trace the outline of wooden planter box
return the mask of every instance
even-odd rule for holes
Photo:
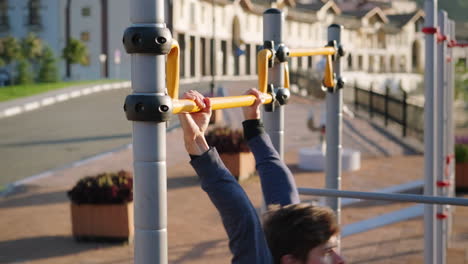
[[[455,182],[455,188],[460,189],[468,189],[468,163],[456,163]]]
[[[132,242],[133,238],[133,203],[119,204],[83,204],[79,205],[71,203],[72,235],[79,241],[124,241]]]
[[[219,154],[222,160],[231,173],[235,176],[238,181],[242,181],[248,178],[255,173],[255,160],[253,154],[250,152],[240,152],[238,153],[225,153]]]

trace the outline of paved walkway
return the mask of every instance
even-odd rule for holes
[[[71,236],[69,202],[65,193],[79,178],[105,171],[115,171],[121,169],[132,170],[132,149],[128,148],[82,165],[56,172],[51,176],[33,181],[18,188],[15,193],[0,199],[0,263],[133,263],[133,245],[113,245],[98,243],[76,243]],[[194,172],[191,168],[181,142],[182,134],[179,128],[167,134],[168,147],[167,159],[168,173],[168,219],[169,263],[229,263],[230,257],[225,233],[217,212],[205,194],[200,189]],[[423,178],[423,157],[419,155],[407,155],[411,150],[390,139],[362,119],[345,119],[343,146],[360,149],[364,157],[361,170],[343,173],[343,189],[354,190],[372,190]],[[423,226],[421,217],[345,238],[342,242],[342,250],[349,263],[423,263]],[[314,146],[319,138],[307,130],[304,118],[311,107],[311,102],[296,97],[286,109],[286,120],[285,160],[294,173],[298,185],[302,187],[324,187],[324,174],[320,172],[309,172],[298,169],[298,148],[306,146]],[[374,202],[343,209],[342,224],[347,224],[408,206],[404,204]],[[468,226],[466,219],[468,209],[458,207],[451,245],[462,249],[451,252],[451,263],[468,263],[464,249],[468,248]],[[242,184],[257,209],[261,205],[259,179],[253,178]],[[237,123],[240,117],[240,111],[227,112],[227,119]],[[319,107],[314,102],[313,107]]]

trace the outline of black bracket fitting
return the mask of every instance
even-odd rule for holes
[[[267,93],[272,95],[272,99],[273,99],[271,103],[263,105],[266,112],[274,112],[277,106],[283,105],[287,104],[289,99],[291,95],[289,89],[281,87],[275,90],[273,84],[268,84],[267,89]]]
[[[336,79],[335,75],[334,77],[336,81],[334,82],[336,82],[334,87],[328,87],[323,84],[323,81],[322,84],[322,90],[325,91],[332,93],[333,93],[340,89],[344,88],[345,84],[345,82],[344,78],[340,77]]]
[[[283,44],[280,44],[276,52],[276,56],[277,60],[281,63],[286,62],[290,54],[290,51],[288,47]]]
[[[266,112],[274,112],[275,110],[275,104],[277,104],[276,99],[276,95],[273,84],[268,84],[267,89],[267,93],[272,95],[272,102],[264,105],[264,108]]]
[[[123,44],[127,53],[131,54],[136,53],[159,55],[165,55],[169,53],[171,49],[172,41],[172,37],[171,33],[169,29],[164,27],[148,26],[133,26],[126,29],[123,36]]]
[[[286,105],[288,102],[291,95],[290,90],[286,88],[278,88],[276,92],[276,99],[280,105]]]
[[[127,120],[132,121],[140,121],[157,122],[159,123],[168,121],[171,118],[173,106],[172,105],[172,98],[166,95],[148,94],[132,94],[127,96],[125,102],[124,106],[124,110],[126,114]]]
[[[268,67],[271,68],[273,67],[273,63],[275,59],[275,55],[276,53],[274,49],[274,41],[264,41],[263,49],[268,49],[272,52],[272,56],[269,60],[268,63]]]
[[[342,45],[339,45],[338,48],[337,52],[339,56],[339,57],[343,57],[346,53],[345,50],[344,50]]]

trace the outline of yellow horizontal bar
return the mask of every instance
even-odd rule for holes
[[[301,57],[305,56],[324,55],[335,55],[336,53],[336,51],[334,47],[321,47],[323,48],[303,49],[291,49],[289,55],[291,57]]]
[[[231,108],[240,107],[250,106],[254,104],[256,97],[252,95],[243,95],[239,96],[217,97],[210,98],[212,105],[212,109],[214,110]],[[173,114],[184,113],[190,113],[199,112],[200,110],[193,100],[185,99],[179,99],[181,100],[173,99]],[[264,94],[265,98],[265,102],[262,104],[267,104],[272,102],[272,98],[271,94]]]

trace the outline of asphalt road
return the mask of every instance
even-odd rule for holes
[[[125,97],[131,92],[130,88],[97,93],[73,99],[19,115],[0,119],[0,187],[19,180],[53,169],[59,168],[76,161],[118,148],[132,142],[132,123],[126,120],[122,107]],[[189,85],[182,85],[180,90],[194,89],[207,91],[208,83],[196,83]],[[252,86],[254,82],[226,82],[221,85],[230,87],[237,86],[243,89]]]

